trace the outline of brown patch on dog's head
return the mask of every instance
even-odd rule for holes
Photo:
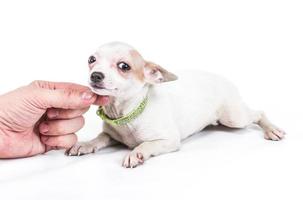
[[[153,84],[158,83],[173,81],[177,79],[177,76],[163,68],[159,65],[152,62],[146,61],[143,58],[139,53],[138,51],[134,50],[130,50],[129,55],[130,55],[129,62],[130,63],[132,67],[132,71],[131,72],[134,77],[141,82],[145,82]]]
[[[143,58],[139,53],[139,52],[135,50],[133,50],[129,51],[131,59],[133,72],[132,70],[133,75],[139,80],[139,81],[144,82],[144,70],[145,62]]]

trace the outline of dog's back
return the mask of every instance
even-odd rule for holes
[[[169,98],[168,105],[171,109],[171,112],[181,134],[181,140],[192,134],[201,130],[205,127],[211,124],[217,124],[219,117],[220,110],[226,101],[239,101],[240,98],[236,89],[230,82],[219,76],[207,72],[199,71],[183,71],[178,74],[179,79],[176,81],[154,86],[150,92],[153,93],[152,98]],[[164,116],[168,114],[163,113]]]

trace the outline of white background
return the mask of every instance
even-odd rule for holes
[[[106,1],[54,1],[19,1],[0,1],[0,94],[26,84],[36,79],[56,81],[69,81],[86,84],[88,72],[87,63],[88,56],[101,44],[112,41],[124,41],[136,47],[146,59],[154,61],[172,71],[179,69],[201,69],[217,73],[230,79],[238,86],[244,99],[253,108],[266,110],[267,114],[277,125],[286,130],[288,134],[285,140],[280,142],[270,142],[263,139],[260,129],[253,127],[243,130],[229,130],[222,128],[210,129],[187,140],[179,152],[160,156],[147,161],[145,165],[132,170],[121,168],[122,159],[129,150],[122,147],[110,148],[96,154],[75,158],[65,157],[62,151],[53,152],[32,158],[0,161],[0,199],[6,199],[120,199],[234,199],[302,199],[303,166],[302,157],[303,146],[302,119],[303,111],[302,107],[303,27],[303,10],[302,1],[284,0],[226,1],[222,0],[202,1],[165,1],[161,0],[145,1],[120,1],[116,0]],[[92,138],[100,131],[100,120],[95,116],[95,106],[86,115],[86,127],[78,133],[80,140]]]

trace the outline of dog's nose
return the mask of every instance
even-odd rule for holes
[[[99,72],[93,72],[91,75],[90,80],[94,83],[100,83],[104,78],[105,77],[103,73]]]

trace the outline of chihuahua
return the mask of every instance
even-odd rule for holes
[[[67,151],[67,155],[76,156],[92,153],[104,148],[118,143],[122,143],[133,150],[125,157],[122,165],[127,168],[133,168],[143,163],[150,157],[179,150],[181,141],[193,134],[199,132],[209,125],[222,125],[232,128],[244,128],[252,124],[258,124],[264,131],[264,138],[276,141],[281,140],[285,133],[270,122],[263,112],[251,110],[242,100],[236,88],[230,82],[219,76],[204,72],[185,72],[179,77],[157,64],[145,60],[132,46],[119,42],[113,42],[101,46],[94,54],[89,57],[88,63],[90,71],[89,84],[93,92],[99,95],[107,96],[111,99],[109,104],[99,108],[98,114],[104,120],[103,131],[93,140],[86,142],[79,142]]]

